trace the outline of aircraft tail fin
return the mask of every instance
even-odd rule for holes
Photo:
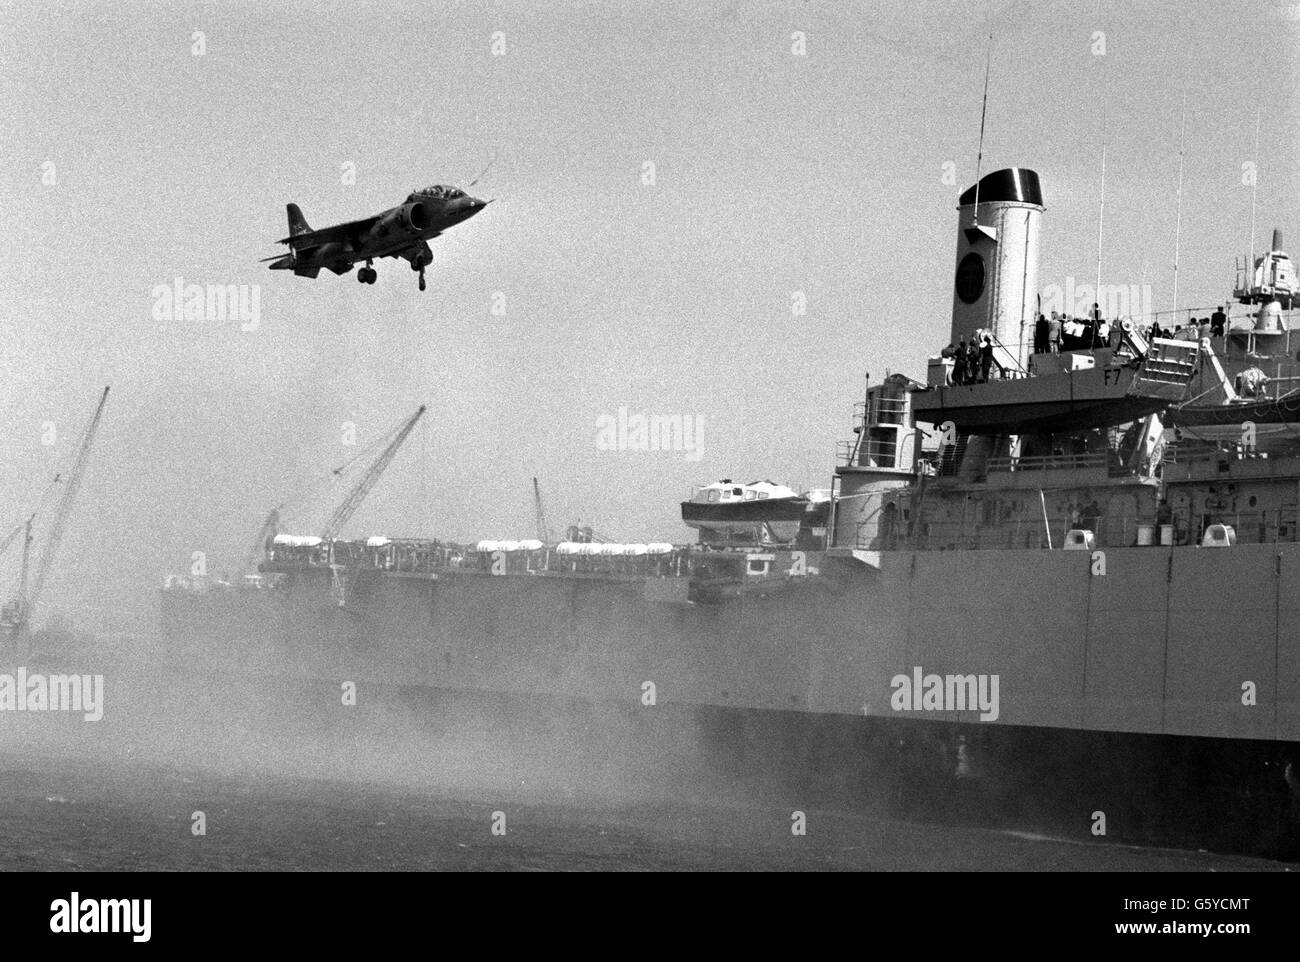
[[[292,237],[305,233],[311,232],[311,228],[305,219],[300,208],[294,202],[287,204],[287,212],[289,231],[289,236]]]

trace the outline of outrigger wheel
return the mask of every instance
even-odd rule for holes
[[[419,273],[418,287],[420,291],[426,291],[425,268],[429,262],[429,258],[421,257],[411,259],[411,268]]]

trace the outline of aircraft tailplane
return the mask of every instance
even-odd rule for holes
[[[290,238],[291,237],[311,232],[311,228],[305,219],[300,208],[294,202],[287,204],[287,213]]]

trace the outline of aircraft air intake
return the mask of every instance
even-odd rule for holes
[[[422,203],[417,202],[402,206],[397,212],[397,218],[402,229],[412,233],[420,233],[429,229],[432,222],[432,216],[428,208]]]

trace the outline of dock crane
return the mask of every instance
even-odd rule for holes
[[[350,491],[345,499],[335,510],[321,533],[321,541],[328,544],[334,540],[373,488],[426,409],[422,404],[416,412],[377,441],[376,445],[387,442],[378,455]],[[358,459],[354,458],[349,463],[335,470],[333,474],[338,475]]]
[[[550,530],[547,526],[538,478],[534,476],[533,481],[535,508],[535,514],[537,534],[537,539],[544,544],[551,544]]]
[[[105,387],[90,421],[82,435],[74,462],[61,498],[57,505],[30,591],[27,587],[29,553],[32,542],[31,529],[35,514],[23,525],[26,532],[21,580],[17,597],[5,606],[0,616],[0,626],[12,633],[19,633],[26,629],[33,615],[51,569],[66,527],[66,523],[80,486],[100,423],[110,388]]]
[[[315,488],[321,480],[340,477],[378,448],[383,448],[365,473],[334,512],[321,535],[322,542],[327,544],[335,538],[368,494],[426,409],[422,405],[416,412],[347,461],[320,479],[301,489],[271,509],[257,532],[240,573],[242,577],[257,571],[259,558],[267,552],[269,542],[279,531],[282,512],[308,496],[306,487]]]
[[[32,528],[37,515],[34,511],[26,521],[18,524],[8,533],[0,544],[0,553],[4,552],[19,534],[23,535],[22,555],[19,580],[15,599],[0,607],[0,627],[9,632],[16,632],[22,625],[23,600],[26,596],[30,565],[30,552],[33,539]]]
[[[257,572],[258,560],[267,552],[267,541],[278,533],[280,512],[288,502],[284,502],[272,509],[264,521],[255,538],[240,572],[241,578]]]
[[[25,530],[31,523],[30,517],[27,522],[20,522],[8,532],[5,535],[0,541],[0,555],[2,555],[15,538]]]

